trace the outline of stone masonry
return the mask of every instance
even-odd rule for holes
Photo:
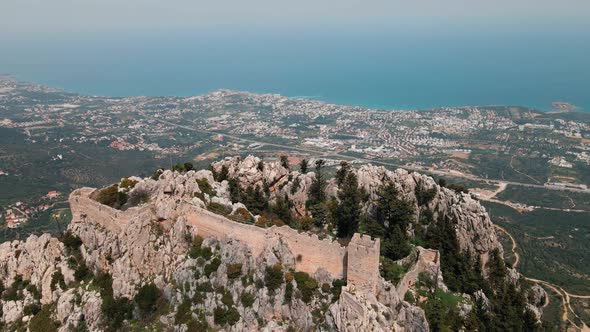
[[[348,257],[347,266],[347,284],[358,290],[369,290],[375,294],[379,275],[380,238],[373,239],[369,236],[355,233],[352,238],[347,248]]]
[[[314,234],[300,233],[288,226],[263,228],[252,225],[235,222],[188,202],[180,202],[176,208],[178,215],[186,218],[187,224],[194,226],[196,233],[203,237],[230,238],[246,243],[250,249],[250,255],[258,256],[268,242],[279,240],[287,244],[296,260],[295,269],[314,275],[320,268],[326,271],[334,278],[345,278],[349,286],[355,289],[375,292],[379,274],[379,263],[380,241],[365,235],[355,234],[347,247],[341,246],[338,242],[327,239],[320,239]],[[148,219],[153,208],[151,203],[121,211],[99,203],[93,199],[98,190],[90,188],[82,188],[72,192],[69,199],[73,215],[80,220],[89,218],[111,231],[118,232],[124,224],[128,223],[133,215],[142,214]]]

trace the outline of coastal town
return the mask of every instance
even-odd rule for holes
[[[275,94],[258,94],[227,90],[221,90],[195,97],[138,97],[116,98],[78,95],[15,80],[9,77],[0,77],[0,129],[22,135],[22,141],[15,142],[15,152],[0,159],[0,181],[15,179],[22,170],[17,166],[34,156],[23,157],[18,155],[18,144],[36,146],[44,153],[39,167],[59,173],[65,185],[56,189],[67,190],[87,184],[95,185],[108,182],[110,178],[101,175],[99,154],[125,155],[126,162],[144,159],[142,172],[148,172],[155,160],[162,165],[171,165],[173,160],[206,161],[226,155],[255,154],[273,156],[285,151],[305,157],[321,156],[335,161],[360,159],[405,167],[435,174],[553,186],[586,190],[590,175],[586,171],[590,163],[590,118],[587,114],[565,112],[562,108],[555,112],[543,112],[516,106],[447,107],[425,110],[385,110],[332,104],[321,101],[287,97]],[[28,196],[2,202],[3,218],[9,227],[16,227],[29,219],[27,210],[44,208],[46,204],[29,207]],[[89,162],[88,170],[81,173],[78,168],[66,167],[82,161]],[[45,194],[40,191],[33,200],[38,200]]]

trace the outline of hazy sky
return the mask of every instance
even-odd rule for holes
[[[447,18],[488,18],[543,20],[550,22],[556,17],[590,17],[590,1],[586,0],[327,0],[218,0],[211,1],[192,0],[0,0],[0,34],[25,32],[94,31],[114,29],[135,29],[223,24],[261,24],[266,21],[282,24],[316,22],[325,20],[332,22],[361,22],[369,20],[391,20],[438,17]]]

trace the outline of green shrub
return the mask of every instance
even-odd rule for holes
[[[299,177],[295,178],[292,184],[291,190],[291,194],[293,195],[297,192],[300,187],[301,182]]]
[[[71,254],[78,251],[80,246],[82,245],[82,241],[81,240],[78,236],[74,235],[69,231],[68,231],[62,235],[60,239],[61,241],[64,245],[67,251]]]
[[[227,275],[229,279],[235,279],[241,276],[242,270],[242,264],[238,263],[234,264],[228,264],[227,267]]]
[[[30,293],[32,294],[33,298],[38,300],[41,299],[41,294],[38,289],[34,284],[29,284],[26,286],[26,290]]]
[[[437,193],[438,192],[436,187],[426,190],[423,186],[417,185],[415,191],[416,198],[417,200],[419,205],[426,205],[431,202]]]
[[[211,202],[207,207],[208,210],[214,213],[219,214],[225,216],[229,216],[229,215],[232,211],[232,209],[222,204],[215,202]]]
[[[211,262],[205,265],[204,269],[204,273],[206,276],[210,276],[211,273],[216,272],[219,267],[221,263],[220,259],[216,257],[211,261]]]
[[[128,190],[134,188],[138,181],[132,180],[128,178],[123,178],[119,186],[121,188],[123,188]]]
[[[102,298],[101,311],[104,317],[107,317],[103,322],[105,330],[110,331],[117,331],[121,330],[124,320],[132,318],[133,310],[133,304],[128,298],[124,297],[114,299],[112,295],[103,295]]]
[[[411,304],[415,304],[416,300],[412,292],[408,291],[407,291],[404,297],[404,301],[405,301]]]
[[[93,281],[93,282],[99,289],[102,296],[112,296],[113,294],[112,283],[113,282],[112,277],[109,273],[105,272],[98,272]]]
[[[203,241],[202,237],[197,235],[193,239],[192,245],[190,250],[189,251],[188,256],[191,258],[195,259],[201,257],[205,259],[205,260],[209,260],[211,258],[212,254],[211,250],[209,247],[205,247],[202,245]]]
[[[67,287],[64,278],[64,276],[59,268],[52,274],[52,277],[50,285],[50,289],[53,291],[57,289],[58,285],[60,289],[65,290]]]
[[[200,178],[202,179],[197,179],[196,181],[202,193],[206,193],[207,194],[211,197],[216,195],[216,193],[213,189],[211,185],[206,178]]]
[[[162,173],[163,173],[163,170],[161,169],[159,169],[155,171],[154,172],[151,177],[152,179],[157,181]]]
[[[23,314],[27,316],[31,315],[35,315],[42,310],[39,304],[33,303],[34,304],[29,304],[25,306],[23,310]]]
[[[87,324],[85,320],[81,320],[78,324],[78,325],[74,327],[75,326],[69,325],[68,328],[68,332],[89,332],[89,329]]]
[[[77,281],[82,281],[87,279],[92,276],[92,272],[90,270],[86,265],[84,262],[79,262],[77,267],[74,273],[74,276]]]
[[[265,279],[264,281],[267,288],[270,292],[273,292],[280,287],[283,281],[283,275],[282,266],[277,263],[271,267],[267,266],[265,270]]]
[[[254,223],[254,218],[247,209],[239,207],[233,214],[229,215],[229,219],[237,222],[246,223]]]
[[[119,186],[116,184],[110,186],[103,189],[99,192],[96,200],[102,204],[109,206],[116,209],[120,209],[127,201],[128,197],[126,193],[119,192]]]
[[[313,297],[314,292],[318,289],[318,285],[317,281],[308,274],[304,272],[295,272],[294,275],[295,281],[297,282],[297,286],[301,293],[302,299],[305,303],[309,303]]]
[[[50,306],[46,305],[30,320],[28,328],[30,332],[53,332],[58,330],[59,324],[51,318],[51,311],[52,311]]]
[[[171,168],[172,171],[176,171],[182,173],[184,173],[194,169],[194,168],[193,164],[189,162],[184,162],[186,163],[178,163]]]
[[[284,297],[284,304],[290,304],[292,300],[293,290],[293,284],[291,283],[287,283],[286,285]]]
[[[420,305],[424,310],[427,319],[432,329],[437,331],[448,330],[459,330],[462,325],[462,320],[459,313],[458,304],[461,301],[462,297],[447,293],[438,290],[435,294],[431,294],[426,301]],[[522,312],[517,315],[521,316]]]
[[[197,292],[211,292],[214,290],[210,282],[206,282],[199,284],[196,288]]]
[[[149,202],[151,197],[149,192],[145,190],[134,190],[134,191],[130,193],[127,203],[128,206],[131,207],[137,206]]]
[[[230,307],[234,305],[233,297],[229,291],[224,291],[222,297],[221,302],[228,307]]]
[[[386,257],[381,256],[381,274],[384,279],[389,281],[396,285],[397,285],[403,276],[407,272],[407,268],[394,262],[394,261]]]
[[[78,262],[76,258],[71,256],[67,258],[67,264],[70,269],[76,269],[78,265]]]
[[[175,316],[175,322],[177,325],[186,323],[192,318],[191,309],[191,302],[186,299],[184,299],[182,303],[178,306]]]
[[[186,332],[196,332],[209,331],[210,327],[205,318],[204,315],[200,315],[203,316],[198,318],[200,319],[195,319],[191,317],[191,319],[186,323],[187,327],[187,328]]]
[[[22,298],[22,294],[19,290],[12,287],[9,287],[2,295],[2,299],[5,301],[16,301]]]
[[[255,298],[253,294],[249,293],[243,293],[241,297],[241,302],[244,307],[251,307],[255,301]]]
[[[240,315],[236,308],[232,307],[228,309],[224,309],[220,307],[214,308],[214,320],[215,324],[219,325],[223,325],[228,324],[232,326],[240,320]]]
[[[156,312],[158,303],[161,301],[162,297],[161,291],[152,283],[148,283],[150,284],[143,285],[135,296],[134,301],[137,305],[140,311],[144,316],[148,316]]]
[[[21,275],[16,275],[13,282],[9,288],[5,290],[3,294],[2,295],[3,300],[8,301],[15,301],[19,300],[23,298],[22,290],[28,285],[28,281],[23,280]]]
[[[332,293],[333,297],[332,298],[332,302],[334,302],[340,298],[341,291],[343,286],[346,286],[346,281],[341,279],[334,279],[332,283]]]
[[[431,289],[435,287],[435,283],[433,279],[428,273],[424,272],[420,272],[418,276],[418,285],[422,287],[424,287],[428,289]]]

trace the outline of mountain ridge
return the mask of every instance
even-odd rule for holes
[[[285,225],[279,226],[277,205],[283,200],[290,202],[288,210],[304,219],[319,208],[307,203],[321,168],[313,172],[296,172],[280,161],[268,162],[251,156],[227,158],[212,165],[210,170],[187,170],[190,165],[181,165],[175,170],[157,171],[152,178],[126,178],[116,185],[100,189],[85,188],[74,191],[69,197],[74,218],[62,240],[47,235],[30,237],[25,241],[14,241],[0,245],[0,264],[3,268],[2,282],[21,295],[3,301],[3,321],[9,325],[31,323],[42,314],[62,330],[82,326],[90,330],[117,330],[136,322],[150,322],[175,331],[200,330],[213,327],[231,331],[252,330],[337,330],[342,331],[375,330],[424,331],[435,326],[428,308],[429,300],[420,301],[425,295],[449,291],[445,277],[445,253],[415,245],[409,255],[394,264],[409,268],[398,280],[381,276],[388,261],[382,259],[380,266],[343,262],[343,271],[359,270],[361,279],[346,284],[344,274],[332,273],[321,266],[323,260],[315,261],[316,270],[305,268],[309,254],[300,255],[293,243],[309,238],[312,244],[326,242],[331,235],[329,223],[298,232]],[[407,229],[408,236],[416,237],[423,222],[452,218],[456,223],[454,231],[460,251],[476,258],[483,277],[490,281],[496,279],[492,267],[502,249],[485,209],[468,194],[455,192],[436,184],[432,178],[403,170],[389,171],[381,167],[364,165],[357,169],[341,166],[348,170],[346,178],[356,177],[366,200],[358,209],[368,211],[380,202],[380,189],[388,182],[395,188],[397,197],[415,207],[414,221]],[[478,307],[487,308],[494,314],[488,291],[479,290],[458,303],[456,309],[464,327]],[[250,210],[255,207],[245,193],[254,186],[269,193],[264,195],[275,214],[254,215]],[[260,230],[262,244],[249,234],[239,237],[230,233],[207,231],[207,225],[217,225],[216,218],[242,232],[245,226]],[[345,185],[334,178],[325,181],[323,191],[327,196],[345,198],[341,193]],[[521,289],[519,273],[503,267],[505,274],[495,281]],[[534,301],[525,308],[540,319],[543,291],[533,287]],[[109,322],[107,317],[113,303],[132,306],[127,315]],[[148,309],[142,307],[142,295],[149,291],[157,300]],[[368,271],[374,278],[369,288],[360,287]],[[247,204],[231,200],[237,191]],[[111,203],[120,209],[115,209],[98,201]],[[223,216],[213,214],[206,209],[222,212]],[[113,194],[114,200],[104,200],[107,194]],[[31,305],[39,308],[32,314]],[[257,242],[260,250],[252,249]],[[28,285],[21,287],[23,279]]]

